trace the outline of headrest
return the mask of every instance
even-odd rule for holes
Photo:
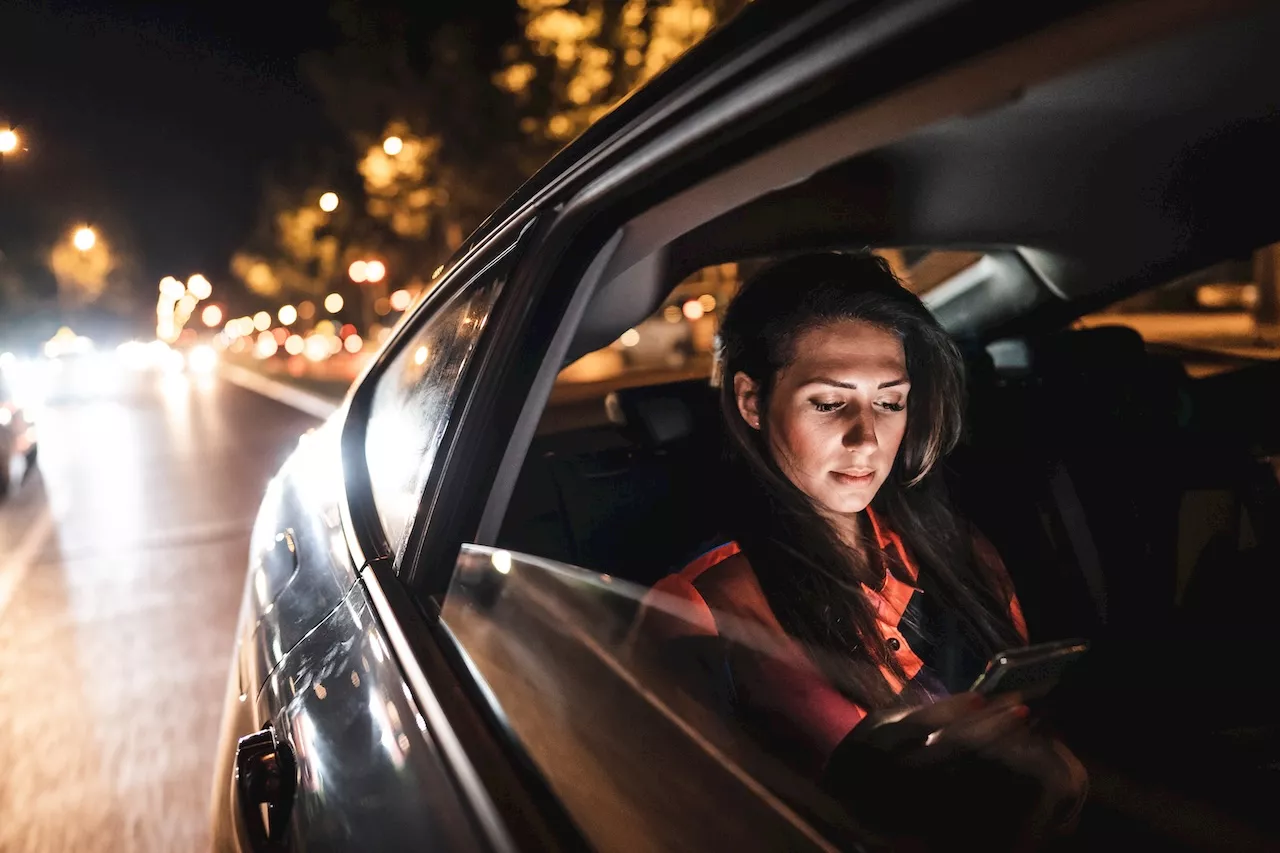
[[[1100,326],[1070,331],[1051,338],[1040,351],[1039,365],[1046,370],[1080,375],[1091,374],[1095,371],[1125,371],[1145,368],[1148,361],[1144,340],[1136,330],[1123,326]]]
[[[696,379],[658,385],[620,389],[610,393],[606,399],[606,410],[611,421],[627,427],[636,432],[638,438],[648,444],[660,445],[691,436],[701,417],[715,417],[714,391],[705,379]]]

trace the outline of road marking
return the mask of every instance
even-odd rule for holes
[[[35,524],[29,527],[17,547],[8,555],[0,566],[0,617],[2,617],[14,594],[33,564],[41,549],[53,529],[54,519],[51,509],[46,506]]]
[[[325,420],[341,407],[341,403],[283,383],[234,364],[222,363],[219,367],[219,375],[237,385],[321,419]]]

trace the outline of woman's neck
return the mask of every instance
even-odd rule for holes
[[[839,539],[848,547],[858,554],[866,555],[867,550],[867,539],[865,526],[862,519],[863,512],[848,514],[841,514],[828,516],[828,521],[834,529]]]

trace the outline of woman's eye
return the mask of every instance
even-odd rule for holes
[[[902,412],[906,407],[904,402],[895,402],[885,401],[878,404],[883,410],[891,412]]]
[[[818,412],[827,413],[833,412],[841,408],[845,404],[841,401],[826,402],[818,401],[811,401],[813,406]]]

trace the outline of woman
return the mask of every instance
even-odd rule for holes
[[[1076,811],[1083,797],[1084,771],[1065,748],[1028,730],[1026,708],[1015,699],[989,702],[965,691],[994,652],[1026,643],[1027,632],[1012,585],[994,548],[950,510],[937,479],[937,466],[961,436],[964,366],[954,343],[915,296],[900,285],[885,262],[875,257],[820,253],[776,263],[746,283],[727,310],[720,331],[720,398],[730,462],[722,503],[725,541],[654,587],[684,605],[645,608],[639,628],[671,649],[707,649],[698,639],[756,636],[757,641],[727,643],[723,663],[706,666],[728,711],[774,751],[890,824],[896,807],[934,814],[930,826],[951,837],[997,792],[1000,815],[1009,816],[1012,792],[1030,792],[1015,823],[1025,839]],[[886,774],[904,774],[909,793],[887,783]]]

